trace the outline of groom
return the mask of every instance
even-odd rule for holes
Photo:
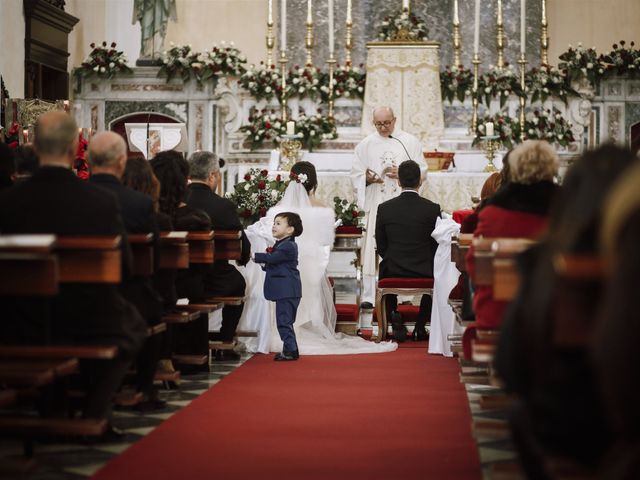
[[[438,244],[431,236],[440,215],[440,206],[422,197],[418,193],[422,178],[420,166],[411,159],[401,163],[398,169],[398,181],[402,190],[400,195],[379,205],[375,232],[377,251],[381,258],[379,279],[404,277],[415,278],[432,278],[434,257]],[[427,340],[427,335],[425,327],[432,301],[431,296],[423,294],[413,336],[413,340]],[[387,308],[387,318],[391,318],[395,338],[403,339],[405,334],[400,315],[397,311],[397,295],[389,295],[386,302]]]

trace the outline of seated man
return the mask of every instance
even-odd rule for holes
[[[201,151],[193,154],[189,158],[191,182],[186,202],[189,207],[202,210],[210,216],[213,230],[243,230],[237,214],[235,206],[228,200],[216,195],[215,190],[220,181],[219,163],[216,155],[210,152]],[[246,285],[244,279],[238,270],[226,260],[215,260],[213,267],[205,276],[205,290],[208,295],[231,296],[244,296]],[[221,330],[217,338],[224,342],[232,342],[244,305],[236,306],[230,305],[224,307],[222,314],[223,318]],[[243,231],[242,240],[242,253],[243,257],[240,263],[245,265],[250,257],[250,244]],[[233,359],[238,355],[229,350],[221,350],[216,353],[216,359]]]
[[[433,264],[437,243],[431,236],[440,213],[440,206],[422,197],[417,193],[422,181],[419,165],[410,159],[401,163],[398,169],[398,180],[403,192],[397,197],[380,204],[377,211],[376,238],[377,251],[381,258],[379,279],[400,277],[415,278],[433,277]],[[427,336],[425,326],[431,307],[431,296],[423,295],[413,336],[414,340],[425,340]],[[397,311],[397,295],[389,295],[386,301],[388,319],[390,317],[397,341],[403,341],[406,335],[400,316]]]
[[[42,165],[33,176],[0,194],[0,233],[7,234],[47,233],[61,235],[126,235],[117,202],[111,193],[77,178],[71,170],[76,154],[78,139],[78,128],[72,117],[60,110],[43,114],[36,122],[34,147]],[[88,418],[103,418],[108,415],[112,397],[119,386],[128,366],[135,357],[146,336],[146,326],[138,311],[119,294],[118,285],[96,284],[61,284],[58,296],[53,299],[51,309],[51,333],[47,333],[42,322],[42,312],[35,308],[28,309],[35,315],[20,315],[20,322],[2,322],[2,340],[17,343],[40,341],[52,341],[59,344],[90,344],[113,345],[118,346],[118,355],[114,360],[89,362],[81,365],[82,372],[89,376],[90,384],[84,415]],[[126,238],[123,244],[123,259],[131,261]]]

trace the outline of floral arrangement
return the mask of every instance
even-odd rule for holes
[[[571,123],[564,119],[561,113],[556,109],[552,110],[535,110],[526,114],[525,118],[524,135],[524,139],[539,140],[544,140],[552,144],[554,143],[566,147],[575,140],[573,135]]]
[[[506,61],[504,67],[500,69],[493,67],[482,75],[478,80],[478,101],[484,101],[487,106],[489,106],[492,98],[499,98],[500,108],[504,107],[511,93],[520,96],[525,95],[520,85],[519,77],[515,71]]]
[[[192,77],[200,81],[199,74],[203,64],[197,58],[201,55],[192,51],[191,45],[175,45],[172,41],[169,50],[163,52],[162,59],[162,65],[158,73],[158,77],[166,77],[168,82],[173,78],[179,76],[185,82],[189,81]]]
[[[250,141],[252,150],[261,148],[265,142],[271,141],[274,145],[277,144],[280,136],[286,134],[286,126],[281,120],[280,116],[273,110],[268,111],[264,109],[253,113],[248,117],[249,124],[240,127],[240,130],[246,134],[246,139]]]
[[[281,83],[281,76],[275,65],[266,66],[263,61],[257,66],[252,65],[240,78],[239,81],[240,85],[244,88],[258,101],[264,100],[269,101],[275,97],[280,101],[280,94],[282,90]]]
[[[348,98],[363,99],[366,80],[366,74],[363,69],[362,63],[359,67],[349,67],[337,65],[334,71],[334,89],[333,91],[334,99],[341,98]],[[321,99],[323,103],[328,103],[329,99],[329,73],[322,73],[320,80],[321,85],[320,90]]]
[[[320,94],[320,79],[321,75],[319,69],[308,65],[302,68],[296,65],[288,74],[286,89],[286,94],[287,98],[297,97],[302,98],[307,97],[315,100],[319,98]]]
[[[13,121],[9,128],[7,129],[5,134],[4,143],[11,149],[15,149],[19,146],[19,142],[20,126],[17,121]]]
[[[219,46],[214,45],[210,51],[208,50],[198,57],[204,64],[200,78],[201,81],[222,76],[232,76],[241,77],[246,71],[247,58],[235,46],[234,42],[227,43],[223,40]]]
[[[228,198],[236,205],[237,211],[242,223],[247,226],[265,216],[269,208],[275,206],[282,198],[290,179],[283,179],[281,175],[270,177],[266,169],[261,170],[256,168],[250,170],[244,177],[244,181],[237,183],[234,188],[234,191],[228,194]]]
[[[635,48],[635,43],[630,41],[630,48],[626,48],[626,42],[622,39],[619,44],[614,44],[612,50],[607,53],[600,56],[599,60],[602,64],[604,68],[604,76],[615,75],[624,75],[637,76],[640,72],[640,50]]]
[[[133,72],[127,64],[127,56],[121,51],[116,50],[116,43],[112,42],[108,48],[107,42],[103,40],[102,45],[98,46],[94,43],[90,44],[92,50],[86,60],[75,70],[74,74],[83,77],[88,77],[94,75],[103,78],[111,79],[117,74],[125,73],[129,74]]]
[[[445,70],[440,73],[441,89],[442,98],[448,100],[451,104],[456,97],[460,102],[464,102],[466,96],[470,96],[473,86],[473,74],[471,70],[461,66],[448,66]]]
[[[485,136],[487,122],[493,122],[494,126],[494,135],[499,136],[496,140],[498,142],[506,149],[511,149],[515,143],[519,143],[520,129],[519,121],[508,116],[508,115],[497,114],[492,116],[487,115],[483,118],[478,120],[478,124],[476,130],[476,135],[473,142],[473,146],[484,140],[481,137]]]
[[[541,65],[540,68],[534,68],[527,72],[525,79],[528,94],[530,94],[532,103],[540,100],[544,102],[550,97],[556,97],[562,100],[566,104],[569,96],[577,96],[578,94],[570,85],[566,76],[558,69],[549,65]]]
[[[341,220],[341,226],[348,226],[362,228],[363,226],[362,220],[365,215],[365,212],[359,209],[355,201],[350,202],[337,196],[334,199],[334,210],[336,215],[336,219]]]
[[[312,152],[322,141],[336,139],[338,136],[336,126],[334,119],[327,116],[322,115],[322,111],[319,109],[317,114],[308,116],[301,112],[296,122],[296,132],[302,135],[302,142],[305,148]]]
[[[428,38],[428,33],[426,23],[415,15],[403,9],[390,16],[385,17],[379,26],[380,30],[377,37],[380,41],[394,41],[398,40],[409,41],[426,41]]]
[[[567,51],[561,54],[559,58],[561,61],[558,66],[569,79],[571,81],[578,81],[585,77],[593,86],[597,83],[604,72],[604,66],[601,62],[594,48],[585,49],[580,42],[575,50],[570,44]]]

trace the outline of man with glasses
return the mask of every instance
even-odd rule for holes
[[[372,117],[376,131],[365,138],[356,146],[355,157],[352,167],[351,176],[359,206],[365,211],[365,226],[366,230],[362,248],[363,282],[362,307],[373,308],[376,278],[375,234],[376,214],[379,204],[397,196],[402,192],[398,182],[398,167],[404,160],[412,160],[418,163],[424,177],[427,168],[422,151],[422,145],[416,137],[395,127],[396,119],[393,110],[389,107],[383,106],[374,108]]]

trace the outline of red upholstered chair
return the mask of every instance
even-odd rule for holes
[[[378,325],[378,335],[375,342],[379,342],[386,339],[388,326],[388,320],[386,317],[386,303],[385,296],[391,294],[410,296],[427,294],[433,297],[433,288],[434,278],[385,278],[378,281],[376,292],[376,301],[375,305],[376,311],[376,316],[379,320]]]

